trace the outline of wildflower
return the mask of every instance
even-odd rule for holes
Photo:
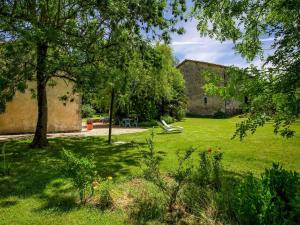
[[[107,177],[109,181],[110,180],[114,179],[110,176]]]

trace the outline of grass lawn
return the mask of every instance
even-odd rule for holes
[[[80,207],[73,201],[77,194],[71,185],[69,180],[64,178],[61,173],[62,164],[61,155],[62,148],[71,150],[79,155],[86,156],[94,155],[98,173],[103,177],[112,176],[115,183],[115,192],[124,189],[124,183],[127,178],[139,173],[140,149],[146,148],[145,139],[150,136],[151,130],[142,133],[121,135],[112,137],[114,141],[127,141],[131,144],[116,146],[110,146],[106,144],[106,137],[92,137],[72,139],[51,139],[49,148],[34,150],[28,148],[29,141],[18,141],[8,142],[6,146],[7,158],[11,165],[11,176],[0,177],[0,224],[106,224],[127,224],[125,212],[121,210],[106,211],[102,212],[94,207]],[[184,127],[184,132],[179,134],[160,134],[161,130],[155,127],[155,148],[161,156],[161,166],[164,171],[171,170],[176,166],[176,150],[182,151],[191,146],[198,147],[194,156],[196,160],[199,151],[207,150],[210,146],[213,150],[220,148],[224,153],[224,168],[238,174],[242,174],[250,171],[257,175],[274,162],[279,162],[287,169],[295,170],[300,172],[300,123],[294,124],[298,136],[288,140],[273,134],[272,126],[268,125],[258,130],[256,134],[248,137],[242,142],[230,139],[235,129],[235,125],[240,119],[236,118],[226,119],[207,119],[190,118],[175,124]],[[0,143],[1,148],[4,143]]]

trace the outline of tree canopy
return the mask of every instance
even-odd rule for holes
[[[176,21],[185,7],[185,3],[181,1],[133,0],[59,0],[52,1],[44,0],[18,0],[14,1],[0,0],[0,39],[1,43],[0,58],[0,84],[1,92],[0,107],[3,112],[7,100],[11,100],[14,94],[18,90],[24,91],[26,87],[26,81],[34,79],[37,83],[38,119],[34,139],[32,143],[32,147],[42,147],[48,144],[46,136],[47,130],[47,102],[46,85],[51,78],[56,77],[73,80],[78,86],[97,75],[94,72],[99,63],[106,63],[103,56],[108,48],[118,52],[119,43],[130,45],[138,40],[149,39],[161,39],[168,41],[170,32],[182,32],[182,30],[175,27]],[[170,16],[165,15],[168,10]],[[122,63],[122,60],[115,63]]]
[[[250,114],[248,119],[239,124],[236,135],[243,139],[248,131],[255,132],[256,128],[263,125],[270,119],[274,119],[274,129],[275,133],[281,133],[283,136],[290,137],[294,135],[291,125],[299,118],[300,108],[300,77],[299,73],[300,65],[300,42],[299,38],[300,34],[300,2],[296,0],[245,0],[241,1],[227,0],[214,0],[210,1],[200,0],[193,0],[193,15],[198,21],[198,29],[201,35],[208,36],[222,41],[229,40],[233,41],[235,50],[250,62],[259,56],[264,65],[261,69],[253,66],[244,69],[232,68],[228,72],[231,78],[231,82],[226,87],[218,90],[211,85],[208,89],[214,93],[218,92],[224,96],[247,96],[249,99],[247,110]],[[271,52],[267,56],[261,40],[263,38],[273,39],[271,47]]]
[[[131,57],[122,62],[127,66],[120,69],[115,68],[113,63],[106,68],[105,74],[114,72],[114,75],[107,76],[105,80],[94,83],[93,90],[89,84],[90,91],[85,91],[83,96],[85,101],[105,111],[107,110],[110,103],[110,93],[114,88],[115,96],[115,111],[118,116],[126,116],[130,114],[134,114],[138,116],[140,120],[146,120],[157,119],[162,115],[167,114],[181,119],[185,113],[186,102],[184,90],[185,88],[182,74],[176,69],[174,60],[171,49],[168,45],[157,44],[156,46],[148,45],[146,53],[141,53],[140,49],[136,49],[136,51],[132,53]]]

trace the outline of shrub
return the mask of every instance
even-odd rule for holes
[[[184,187],[180,196],[180,197],[184,204],[187,211],[192,214],[195,215],[199,215],[204,207],[207,206],[209,199],[209,193],[207,189],[199,186],[192,182],[190,182]]]
[[[211,188],[216,190],[220,190],[221,186],[221,178],[222,168],[221,163],[222,157],[222,153],[218,151],[214,151],[210,148],[209,147],[208,151],[204,151],[199,154],[200,158],[200,160],[198,168],[195,174],[194,175],[194,181],[200,186],[206,188]]]
[[[177,110],[174,116],[175,116],[176,120],[180,121],[184,119],[186,115],[186,109],[185,108],[181,108]]]
[[[199,164],[195,171],[194,170],[190,181],[186,184],[181,194],[181,198],[184,203],[187,210],[191,213],[195,215],[200,216],[204,209],[208,208],[210,203],[214,201],[215,194],[221,190],[222,170],[221,163],[222,157],[222,153],[216,151],[212,151],[210,147],[208,151],[200,152],[199,157]]]
[[[153,141],[154,137],[154,133],[152,132],[152,137],[147,139],[148,147],[148,151],[143,151],[143,161],[144,165],[143,169],[144,177],[155,185],[163,192],[167,199],[167,208],[170,216],[169,217],[172,221],[168,222],[173,222],[177,221],[179,214],[180,213],[176,204],[178,196],[181,190],[187,182],[192,172],[192,166],[189,160],[194,150],[193,148],[189,148],[182,156],[177,151],[178,162],[178,166],[175,170],[168,174],[170,179],[169,178],[167,182],[167,177],[163,176],[159,168],[159,161],[160,159],[154,149],[154,143]]]
[[[300,177],[299,173],[285,170],[278,164],[273,164],[272,169],[266,169],[262,176],[262,184],[264,189],[264,193],[270,193],[266,210],[266,215],[264,219],[264,224],[300,224],[300,188]]]
[[[110,194],[111,185],[110,184],[111,181],[108,179],[107,181],[103,181],[101,184],[100,194],[99,203],[99,208],[103,210],[106,209],[111,208],[113,205],[113,200]]]
[[[300,224],[300,212],[299,208],[300,202],[300,181],[299,174],[295,172],[287,171],[277,164],[273,164],[272,169],[266,169],[261,179],[256,179],[251,175],[247,176],[234,191],[235,192],[234,196],[235,216],[240,224],[276,225],[285,224]]]
[[[5,149],[6,149],[6,145],[5,143],[2,147],[2,154],[3,160],[1,164],[0,170],[3,175],[9,175],[10,173],[10,165],[7,160]]]
[[[92,117],[96,112],[91,105],[87,104],[83,104],[85,105],[82,105],[82,117],[85,118]]]
[[[253,175],[248,175],[235,190],[234,199],[234,210],[237,219],[240,224],[248,225],[253,224],[258,224],[256,225],[262,224],[263,219],[265,212],[265,208],[267,203],[267,199],[265,199],[265,195],[268,195],[268,193],[263,193],[263,189],[262,184],[259,180],[253,177]]]
[[[138,224],[144,224],[148,221],[155,220],[153,219],[158,219],[158,220],[162,219],[164,214],[165,214],[165,206],[163,202],[163,199],[159,197],[144,190],[135,198],[129,211],[129,217],[134,220],[138,222]]]
[[[94,193],[92,184],[94,179],[96,176],[95,170],[95,166],[90,159],[84,157],[80,158],[76,157],[71,151],[63,150],[63,159],[65,163],[64,173],[66,177],[71,178],[74,185],[77,188],[79,192],[80,198],[81,203],[83,203],[85,199],[85,196],[86,190],[89,186],[91,189],[91,193]]]
[[[161,116],[160,119],[160,120],[164,120],[167,124],[170,124],[176,122],[176,121],[173,117],[166,115],[165,116]]]
[[[216,111],[218,112],[214,113],[213,118],[219,119],[226,118],[227,117],[226,113],[221,111]]]
[[[152,127],[157,126],[157,121],[155,120],[151,120],[147,121],[140,122],[137,124],[141,127]]]

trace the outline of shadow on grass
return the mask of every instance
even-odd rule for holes
[[[0,208],[4,208],[13,206],[17,204],[18,202],[19,201],[11,200],[6,200],[1,202],[0,203]]]
[[[108,145],[106,139],[98,137],[85,137],[87,138],[59,139],[51,139],[49,147],[42,149],[29,149],[29,141],[17,141],[7,142],[6,149],[6,156],[7,160],[10,164],[11,170],[10,176],[0,177],[0,198],[5,198],[9,196],[16,196],[24,198],[30,197],[34,195],[46,201],[46,204],[42,207],[43,209],[58,208],[58,210],[65,211],[72,209],[75,205],[74,196],[68,196],[72,190],[68,189],[61,190],[62,183],[56,182],[57,179],[67,180],[62,175],[63,162],[61,158],[61,152],[63,148],[70,150],[79,156],[89,157],[93,155],[95,161],[97,173],[103,177],[111,176],[115,177],[122,176],[126,176],[130,174],[132,168],[139,166],[141,155],[138,146],[144,147],[145,143],[132,143],[121,145]],[[9,204],[2,203],[0,207],[4,207]],[[0,143],[1,148],[3,143]]]
[[[155,134],[160,135],[170,135],[179,134],[183,132],[181,131],[176,131],[169,133],[164,132],[162,131],[163,132],[158,132]]]
[[[35,212],[40,212],[46,210],[50,210],[53,212],[61,213],[70,211],[81,207],[77,204],[74,197],[70,196],[68,196],[56,195],[51,197],[45,197],[44,195],[43,199],[46,200],[44,204],[39,208],[38,209],[34,209]]]

